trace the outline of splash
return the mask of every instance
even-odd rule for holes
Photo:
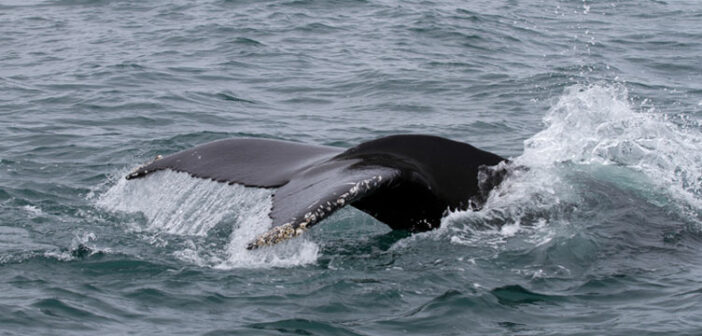
[[[147,226],[142,228],[137,225],[131,225],[129,229],[182,236],[186,238],[184,245],[172,254],[181,260],[201,266],[222,269],[245,267],[249,268],[264,267],[284,267],[308,264],[317,260],[318,245],[304,239],[297,239],[282,245],[253,251],[246,250],[246,245],[258,235],[270,228],[271,222],[267,215],[271,207],[271,190],[250,188],[193,178],[187,174],[168,171],[162,171],[142,179],[131,181],[120,179],[108,190],[97,198],[96,205],[109,211],[128,213],[141,213],[147,219]],[[208,244],[205,238],[212,234],[213,228],[228,224],[232,229],[225,245]],[[162,247],[168,244],[157,244]],[[152,239],[157,243],[158,239]]]
[[[26,205],[21,208],[30,214],[34,217],[38,217],[44,215],[43,211],[38,207],[36,206],[30,205]]]
[[[627,90],[623,86],[577,85],[566,89],[563,95],[544,118],[546,128],[525,142],[525,152],[517,161],[533,167],[547,166],[563,162],[570,162],[589,165],[594,164],[623,166],[643,173],[654,183],[667,190],[671,196],[697,209],[702,209],[702,135],[699,128],[684,119],[682,125],[674,123],[668,115],[658,113],[654,110],[636,111],[629,99]]]
[[[228,187],[223,184],[195,179],[183,173],[163,172],[155,178],[147,178],[131,182],[124,179],[119,179],[116,184],[98,199],[97,204],[107,210],[131,213],[142,213],[148,220],[147,230],[164,232],[169,234],[203,236],[218,223],[227,218],[232,216],[237,206],[246,201],[242,194],[243,187],[237,186]],[[260,195],[251,194],[255,197]]]
[[[626,171],[614,177],[616,183],[623,183],[624,178],[630,178],[641,188],[660,189],[693,221],[702,222],[702,138],[699,126],[691,125],[689,121],[677,123],[670,117],[652,110],[637,111],[624,87],[616,85],[577,85],[565,89],[561,96],[544,117],[545,129],[525,141],[524,153],[513,160],[512,173],[500,186],[491,192],[483,209],[479,211],[463,211],[450,214],[441,227],[451,233],[451,242],[473,245],[477,240],[501,243],[519,231],[527,231],[528,239],[540,244],[548,241],[558,234],[569,234],[567,216],[580,205],[589,190],[578,190],[578,186],[568,181],[568,174],[577,166],[593,167],[608,166]],[[638,173],[642,178],[630,177]]]
[[[69,249],[52,249],[44,252],[43,257],[52,258],[62,261],[71,261],[97,254],[108,254],[113,252],[110,248],[103,248],[96,246],[94,242],[97,238],[96,234],[92,232],[84,232],[74,232],[74,236],[68,248]]]

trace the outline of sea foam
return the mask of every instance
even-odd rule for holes
[[[589,192],[572,183],[568,175],[573,173],[574,167],[608,167],[621,170],[620,175],[637,181],[634,188],[653,190],[664,195],[688,220],[702,225],[702,137],[699,126],[685,116],[669,116],[654,109],[637,108],[626,88],[620,85],[594,85],[576,85],[567,88],[543,117],[544,129],[525,141],[523,154],[512,159],[512,174],[498,187],[492,191],[483,209],[479,211],[461,211],[449,214],[443,222],[442,229],[450,232],[452,242],[470,244],[487,238],[501,241],[514,235],[519,230],[529,230],[533,240],[542,242],[554,236],[555,231],[569,224],[564,218],[580,205]],[[614,176],[615,183],[624,183],[621,178]]]

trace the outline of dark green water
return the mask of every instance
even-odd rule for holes
[[[701,335],[702,325],[702,5],[697,1],[257,1],[0,1],[0,335],[112,334],[297,335],[603,335]],[[244,244],[269,226],[270,191],[218,184],[167,171],[129,183],[122,176],[152,158],[225,137],[262,137],[344,147],[399,132],[433,134],[464,141],[507,157],[530,169],[516,172],[495,191],[482,211],[450,213],[439,230],[415,235],[395,231],[352,208],[342,210],[298,239],[271,248],[248,252]]]

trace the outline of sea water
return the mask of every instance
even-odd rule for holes
[[[155,1],[9,0],[0,2],[0,332],[4,335],[106,334],[299,335],[512,335],[702,335],[702,38],[702,4],[696,1],[311,1]],[[382,136],[405,133],[432,134],[466,142],[511,159],[517,167],[490,195],[483,210],[450,212],[437,230],[417,234],[395,231],[352,207],[342,209],[300,237],[270,248],[246,251],[248,241],[270,228],[271,190],[221,184],[166,170],[132,182],[123,178],[132,169],[153,159],[207,142],[232,137],[260,137],[347,148]]]

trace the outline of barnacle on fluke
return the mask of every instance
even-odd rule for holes
[[[294,218],[291,223],[286,223],[282,225],[273,227],[271,230],[261,235],[254,241],[249,244],[247,248],[252,249],[264,246],[273,245],[285,240],[299,236],[306,231],[308,227],[313,225],[346,204],[347,199],[355,197],[360,194],[364,193],[377,187],[382,180],[382,176],[378,175],[358,182],[353,184],[349,191],[342,194],[335,200],[328,201],[324,202],[316,201],[307,208],[314,209],[304,214],[302,221],[297,222]]]
[[[153,160],[133,170],[127,177],[128,179],[133,178],[139,177],[145,175],[149,173],[149,171],[146,167],[163,158],[162,155],[157,155]]]
[[[251,249],[256,248],[264,246],[273,245],[285,240],[296,237],[303,233],[306,229],[306,224],[300,224],[298,228],[294,228],[292,224],[288,223],[276,227],[261,235],[254,241],[250,243],[246,248]]]

